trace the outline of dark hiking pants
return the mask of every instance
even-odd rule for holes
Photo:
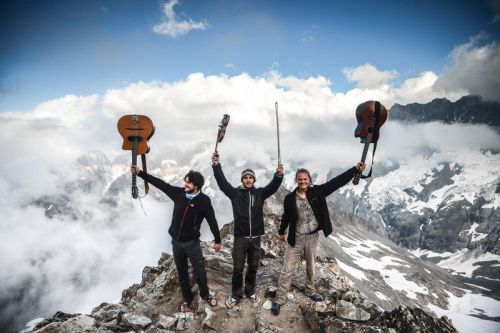
[[[239,301],[243,296],[243,273],[246,260],[247,266],[247,270],[245,278],[245,295],[250,296],[255,293],[256,281],[256,274],[259,266],[261,241],[260,237],[247,238],[245,237],[236,237],[235,235],[232,253],[233,263],[232,290],[232,295]]]
[[[183,298],[184,301],[190,303],[193,299],[193,295],[191,289],[190,279],[188,271],[188,258],[191,263],[194,275],[196,276],[201,298],[206,299],[209,297],[209,291],[207,281],[207,277],[204,264],[205,264],[199,239],[190,241],[180,242],[172,239],[172,247],[174,260],[178,274],[180,284]]]

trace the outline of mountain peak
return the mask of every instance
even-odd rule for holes
[[[492,126],[498,129],[500,128],[500,103],[491,101],[484,101],[481,97],[472,95],[460,97],[458,101],[452,102],[445,98],[437,98],[426,104],[414,103],[406,105],[394,104],[389,111],[392,120],[399,120],[407,122],[423,122],[440,121],[448,124],[457,123],[484,124]]]
[[[231,288],[232,265],[231,252],[233,240],[230,223],[223,228],[222,252],[217,253],[213,250],[211,242],[202,242],[210,290],[214,292],[219,304],[213,308],[197,296],[193,303],[193,312],[185,313],[177,312],[182,299],[172,255],[162,253],[157,266],[143,268],[141,283],[133,285],[122,292],[121,302],[114,304],[104,303],[94,308],[90,315],[66,314],[59,312],[51,318],[44,320],[36,325],[32,332],[43,333],[63,331],[108,332],[165,332],[183,330],[194,332],[213,330],[220,332],[308,332],[327,331],[350,332],[393,332],[398,331],[457,332],[450,320],[445,317],[439,319],[418,308],[402,306],[391,311],[384,311],[355,287],[353,282],[341,272],[337,261],[331,257],[319,256],[316,264],[317,272],[317,291],[324,297],[322,302],[313,302],[304,294],[305,272],[302,262],[294,277],[287,300],[279,316],[273,316],[269,310],[274,296],[287,244],[276,239],[275,231],[279,222],[278,215],[268,212],[265,216],[266,234],[262,236],[262,258],[257,280],[257,293],[261,299],[257,305],[245,299],[231,309],[225,308],[224,301],[228,298]]]

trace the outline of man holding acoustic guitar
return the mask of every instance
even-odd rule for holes
[[[200,225],[205,218],[215,239],[214,251],[219,252],[221,248],[221,238],[214,211],[210,198],[200,191],[204,183],[204,179],[201,173],[190,170],[184,178],[184,187],[173,186],[158,178],[144,172],[136,166],[131,166],[131,172],[164,192],[174,203],[174,207],[171,225],[168,231],[172,238],[172,247],[174,260],[178,274],[183,298],[183,302],[181,306],[181,312],[190,311],[193,298],[188,270],[188,258],[191,263],[193,271],[196,276],[201,298],[207,301],[210,306],[214,306],[218,303],[215,298],[210,294],[207,282],[207,276],[204,264],[205,261],[200,244]]]

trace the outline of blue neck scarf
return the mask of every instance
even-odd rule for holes
[[[186,192],[185,195],[187,199],[191,200],[197,196],[201,191],[196,192],[198,193],[192,194]]]

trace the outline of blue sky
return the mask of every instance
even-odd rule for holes
[[[182,80],[192,73],[237,75],[244,72],[256,77],[274,70],[284,75],[292,75],[302,78],[321,75],[330,80],[333,91],[345,92],[354,87],[356,83],[348,81],[342,70],[346,68],[353,68],[369,63],[381,71],[395,71],[395,81],[415,76],[424,71],[443,72],[450,64],[449,53],[482,32],[484,42],[497,42],[499,36],[498,1],[222,1],[207,1],[181,0],[173,7],[176,22],[187,21],[203,25],[204,29],[194,29],[175,37],[155,32],[153,27],[165,20],[164,6],[166,1],[117,0],[113,1],[41,1],[3,1],[0,10],[0,111],[16,111],[29,110],[41,102],[69,94],[80,95],[101,94],[110,88],[120,88],[138,81],[153,81],[172,82]]]

